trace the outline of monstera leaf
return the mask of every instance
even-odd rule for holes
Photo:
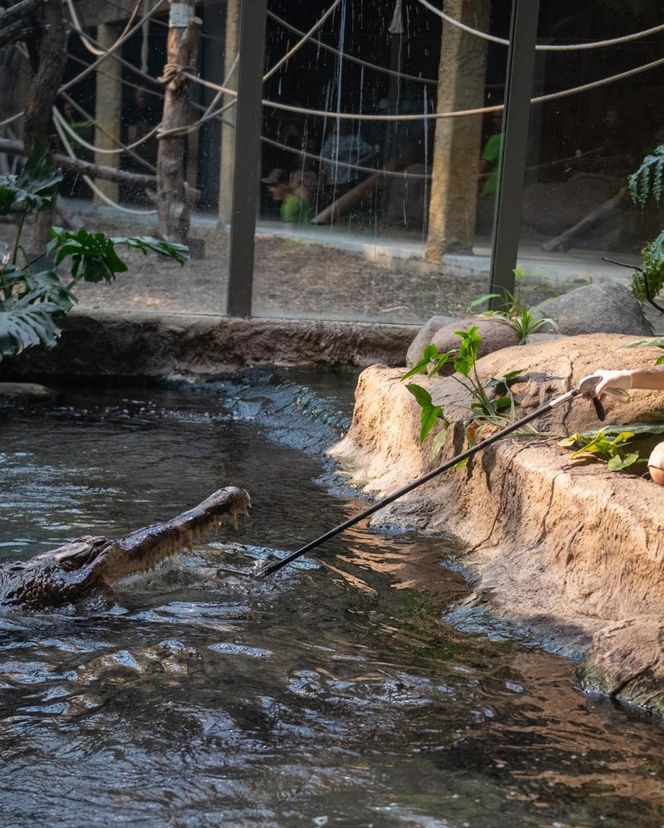
[[[56,194],[62,178],[62,172],[55,167],[53,157],[38,146],[31,155],[21,171],[18,175],[6,175],[0,176],[0,216],[12,212],[27,212],[44,210],[50,206]]]
[[[158,239],[152,237],[142,236],[140,237],[112,237],[111,240],[115,245],[125,245],[142,251],[143,253],[154,252],[171,258],[181,265],[185,264],[190,258],[188,246]]]
[[[43,302],[38,304],[19,305],[7,310],[0,310],[0,359],[7,356],[15,356],[27,348],[41,344],[47,347],[53,347],[60,334],[60,330],[54,320],[53,316],[59,309],[51,303]]]
[[[67,257],[71,258],[70,270],[73,281],[112,282],[117,274],[127,271],[127,266],[117,254],[115,246],[122,245],[141,250],[143,253],[154,252],[173,259],[182,265],[186,262],[189,256],[188,248],[183,245],[172,243],[149,237],[108,237],[102,233],[91,233],[84,228],[74,231],[53,227],[51,233],[52,237],[46,252],[53,257],[55,266],[59,266]]]

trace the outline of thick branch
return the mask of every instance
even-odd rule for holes
[[[71,170],[91,177],[114,181],[120,183],[126,183],[144,186],[154,185],[156,177],[152,175],[147,175],[120,170],[109,166],[99,165],[78,159],[71,159],[65,155],[55,154],[54,159],[57,165],[65,169]],[[28,152],[22,141],[13,140],[0,138],[0,151],[13,155],[27,155]]]
[[[35,37],[39,31],[39,26],[32,16],[37,7],[41,4],[43,0],[23,0],[9,7],[6,11],[0,12],[0,48],[17,41]]]
[[[112,167],[96,164],[78,159],[71,159],[67,156],[59,154],[54,154],[54,160],[58,166],[90,177],[147,187],[156,185],[156,176],[125,171]],[[9,154],[26,156],[28,153],[22,141],[0,138],[0,152]],[[187,186],[187,200],[193,203],[200,197],[200,190],[194,189]]]

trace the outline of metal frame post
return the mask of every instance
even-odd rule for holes
[[[227,314],[231,316],[251,316],[256,217],[259,191],[259,183],[262,83],[264,55],[267,0],[241,0],[239,42],[238,91],[235,138],[235,171],[233,179],[233,195],[230,232],[229,269],[227,296]]]
[[[499,182],[493,232],[491,263],[491,292],[500,293],[503,299],[492,301],[492,305],[504,305],[505,291],[514,292],[514,269],[517,264],[530,118],[530,101],[533,83],[540,0],[512,0],[504,115],[504,139],[499,168]]]

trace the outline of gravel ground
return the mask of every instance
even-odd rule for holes
[[[277,236],[259,235],[256,239],[254,278],[254,316],[279,318],[341,319],[376,322],[420,323],[435,314],[463,316],[470,302],[488,291],[488,279],[474,276],[459,277],[446,275],[416,259],[393,259],[389,265],[370,261],[358,253]],[[227,282],[228,234],[211,230],[203,236],[206,249],[205,258],[191,261],[183,267],[153,254],[147,256],[128,249],[122,256],[129,266],[128,272],[120,275],[113,286],[81,284],[76,290],[81,308],[132,309],[212,313],[224,313]],[[535,283],[523,286],[524,299],[529,306],[564,289]],[[143,233],[143,228],[106,227],[95,221],[95,228],[115,234],[126,232]],[[0,228],[1,237],[9,238],[10,228],[5,225]]]

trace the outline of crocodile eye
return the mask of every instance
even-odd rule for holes
[[[91,538],[71,543],[66,546],[61,548],[54,556],[54,561],[59,568],[65,571],[72,571],[83,567],[89,564],[96,559],[99,555],[109,544],[108,538]]]

